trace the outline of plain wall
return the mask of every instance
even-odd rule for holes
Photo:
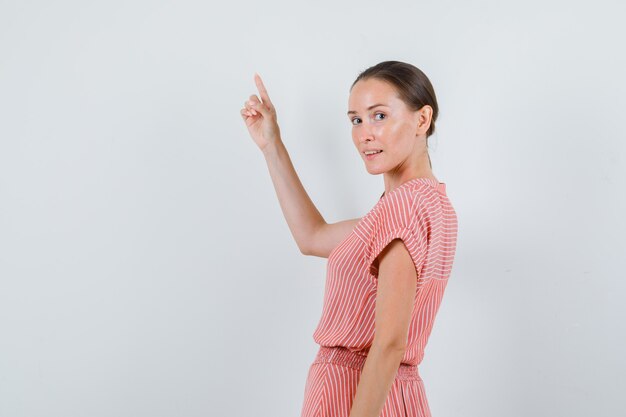
[[[444,182],[459,219],[458,249],[450,280],[420,367],[433,417],[614,416],[623,413],[625,325],[625,162],[626,58],[623,50],[625,6],[618,1],[345,2],[241,1],[233,3],[118,0],[114,1],[0,1],[0,417],[79,416],[299,416],[307,372],[318,348],[311,337],[321,313],[326,259],[301,255],[285,222],[264,159],[249,136],[239,113],[246,99],[257,92],[252,75],[259,72],[276,107],[283,139],[305,188],[328,223],[361,216],[373,206],[384,189],[383,178],[369,175],[351,140],[347,106],[350,85],[360,71],[383,60],[405,60],[424,70],[434,85],[441,111],[435,135],[429,139],[434,174]]]

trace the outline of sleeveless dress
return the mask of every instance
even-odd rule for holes
[[[376,258],[393,239],[401,238],[414,263],[417,274],[417,285],[405,352],[380,417],[431,417],[423,381],[418,372],[418,365],[422,362],[425,348],[451,272],[456,248],[458,226],[456,213],[446,193],[445,184],[429,178],[414,178],[403,183],[387,194],[383,194],[375,205],[355,226],[350,234],[331,251],[328,258],[322,313],[312,338],[321,347],[309,369],[305,386],[301,417],[348,417],[363,366],[374,337],[378,265]]]

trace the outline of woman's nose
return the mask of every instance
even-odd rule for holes
[[[361,128],[359,132],[360,138],[362,142],[366,140],[371,140],[373,136],[372,130],[370,125],[365,122],[361,125]]]

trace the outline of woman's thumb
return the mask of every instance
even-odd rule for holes
[[[259,112],[265,117],[267,117],[267,113],[268,111],[262,103],[258,102],[252,102],[251,105],[251,107],[255,110]]]

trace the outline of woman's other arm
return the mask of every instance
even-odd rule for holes
[[[417,273],[412,259],[403,241],[395,238],[379,255],[379,270],[376,300],[375,325],[375,335],[362,371],[349,416],[354,417],[378,417],[382,410],[405,352],[417,283]]]

